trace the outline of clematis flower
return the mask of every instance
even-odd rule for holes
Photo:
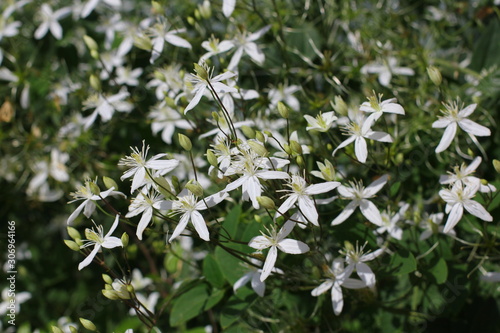
[[[35,39],[41,39],[46,35],[49,30],[54,37],[59,40],[62,38],[63,31],[61,26],[58,21],[69,15],[72,11],[71,7],[66,7],[58,9],[54,12],[48,4],[45,3],[41,5],[40,14],[42,22],[36,30],[34,34]]]
[[[419,238],[420,241],[424,241],[434,234],[443,233],[444,227],[442,224],[445,215],[441,212],[439,213],[431,214],[429,215],[425,214],[420,224],[424,229],[421,234]],[[445,234],[455,236],[455,231],[451,229]]]
[[[157,192],[149,193],[145,193],[141,192],[132,201],[129,207],[129,212],[124,216],[128,218],[143,214],[139,222],[137,227],[136,234],[139,240],[142,240],[142,236],[143,232],[150,222],[151,222],[154,210],[155,209],[159,210],[164,198],[161,194]]]
[[[350,137],[339,144],[339,146],[333,151],[332,156],[340,149],[345,147],[354,141],[355,149],[355,155],[359,162],[365,163],[368,155],[367,144],[365,138],[370,139],[381,142],[386,142],[390,143],[393,142],[392,138],[389,134],[384,132],[376,131],[371,130],[371,122],[363,118],[360,118],[342,127],[345,133],[342,133],[346,135],[350,135]]]
[[[271,273],[274,267],[278,253],[278,249],[286,253],[293,254],[302,254],[309,251],[309,246],[301,241],[285,238],[289,235],[296,223],[288,220],[284,225],[277,233],[274,228],[267,232],[271,235],[262,234],[261,236],[257,236],[251,239],[248,245],[253,248],[259,250],[270,248],[268,254],[264,263],[260,279],[263,282]]]
[[[365,254],[364,249],[367,244],[366,242],[363,246],[359,247],[357,243],[355,248],[349,243],[344,250],[340,252],[346,256],[346,262],[348,265],[346,269],[347,270],[353,271],[355,268],[358,275],[367,287],[372,287],[375,285],[376,281],[375,275],[369,266],[364,262],[370,261],[381,255],[384,251],[384,249],[379,249],[373,252],[367,251]]]
[[[219,42],[219,39],[218,39],[213,36],[211,36],[208,41],[205,41],[200,45],[209,52],[206,53],[200,57],[200,61],[204,61],[209,58],[213,56],[221,53],[226,52],[233,48],[234,46],[233,42],[231,41],[226,40]]]
[[[289,193],[284,196],[288,198],[286,199],[277,210],[275,218],[280,214],[282,215],[286,212],[296,203],[298,203],[299,210],[306,219],[311,223],[319,227],[318,220],[318,213],[314,202],[311,196],[317,194],[324,193],[334,189],[341,183],[333,181],[310,185],[308,186],[304,178],[303,178],[298,175],[293,175],[286,186],[290,187],[290,190],[282,190]]]
[[[90,264],[96,255],[101,249],[102,247],[110,249],[123,245],[120,238],[115,237],[111,235],[114,231],[118,225],[119,221],[119,215],[116,215],[114,222],[107,234],[105,236],[104,234],[102,225],[96,226],[97,232],[93,229],[85,229],[86,240],[83,240],[84,244],[79,248],[84,248],[94,246],[93,250],[89,253],[87,257],[79,264],[78,269],[79,271]]]
[[[98,5],[101,1],[101,0],[88,0],[84,5],[81,11],[81,18],[86,18]],[[108,5],[116,8],[121,6],[121,0],[102,0],[103,2]]]
[[[149,150],[149,146],[145,146],[145,141],[140,152],[137,147],[131,148],[133,152],[130,156],[120,159],[118,165],[130,167],[120,178],[122,180],[132,177],[131,193],[143,185],[147,174],[147,170],[156,170],[155,175],[161,176],[171,171],[177,167],[179,163],[179,161],[175,159],[165,160],[158,160],[167,155],[164,153],[158,154],[147,160],[146,159]]]
[[[472,199],[475,195],[479,188],[479,183],[474,183],[465,186],[460,182],[456,182],[451,189],[443,189],[439,191],[439,194],[446,203],[445,212],[449,215],[443,231],[444,233],[448,233],[460,220],[462,218],[464,209],[471,214],[485,221],[491,222],[493,218],[482,205]]]
[[[473,136],[490,136],[491,132],[488,128],[478,124],[475,122],[467,118],[473,113],[477,106],[477,104],[472,104],[460,110],[459,109],[459,101],[447,104],[443,103],[444,107],[441,111],[444,115],[432,124],[432,128],[446,128],[440,142],[436,148],[435,152],[438,153],[442,152],[448,148],[455,136],[457,131],[457,125],[470,135]]]
[[[270,101],[268,108],[269,110],[273,110],[277,108],[278,102],[282,102],[289,106],[289,107],[295,111],[298,111],[300,108],[300,104],[297,98],[292,95],[296,92],[301,90],[301,87],[296,85],[286,86],[281,84],[276,88],[271,88],[268,94],[268,98]]]
[[[344,269],[344,259],[338,258],[333,261],[331,269],[329,268],[327,273],[328,279],[312,290],[311,295],[316,297],[324,293],[329,290],[331,290],[331,298],[333,310],[336,316],[342,312],[344,302],[343,299],[342,287],[350,289],[360,289],[366,287],[365,283],[360,280],[349,278],[349,277],[352,272],[352,265]]]
[[[236,49],[236,50],[232,57],[228,66],[228,69],[231,71],[236,70],[243,54],[245,53],[255,62],[260,65],[264,62],[265,58],[264,54],[257,45],[255,41],[264,35],[271,27],[271,25],[267,25],[254,33],[249,33],[246,31],[242,31],[238,30],[235,37],[231,41]]]
[[[170,107],[166,101],[163,101],[153,107],[148,115],[148,118],[152,119],[151,126],[152,131],[155,135],[159,132],[161,132],[161,137],[164,142],[168,144],[172,144],[172,137],[174,133],[176,128],[187,129],[193,129],[192,125],[186,119],[182,119],[181,115],[177,111]]]
[[[378,74],[378,79],[379,83],[383,86],[388,87],[392,78],[392,75],[399,75],[412,76],[416,73],[410,68],[406,67],[401,67],[397,66],[398,60],[394,57],[390,57],[386,60],[381,62],[373,62],[363,66],[361,69],[361,74]]]
[[[384,175],[373,182],[365,188],[361,182],[350,182],[350,188],[340,184],[337,190],[341,198],[352,200],[336,218],[331,223],[331,225],[337,225],[345,221],[353,212],[359,206],[362,213],[369,221],[379,226],[383,225],[381,214],[375,205],[367,199],[374,197],[377,192],[385,185],[388,179],[388,175]]]
[[[332,112],[320,113],[314,118],[308,115],[303,115],[309,126],[305,128],[308,131],[314,131],[325,132],[329,131],[337,119],[334,111],[330,111]]]
[[[190,49],[192,48],[191,44],[186,40],[178,36],[177,34],[182,33],[186,31],[186,29],[178,29],[170,30],[170,25],[165,22],[158,22],[151,27],[147,30],[147,34],[152,40],[152,52],[150,62],[152,64],[159,58],[163,50],[165,42],[167,42],[175,46]]]
[[[374,94],[368,98],[368,102],[362,103],[359,110],[364,112],[371,113],[366,120],[370,125],[370,126],[381,117],[383,113],[388,113],[404,115],[405,113],[403,107],[399,104],[395,103],[397,98],[393,98],[382,101],[382,94],[379,94],[378,97]]]
[[[172,210],[173,214],[182,214],[179,220],[179,222],[169,240],[170,243],[183,232],[189,222],[191,221],[200,238],[206,241],[210,241],[209,232],[205,220],[199,211],[205,210],[214,206],[221,202],[227,197],[227,193],[223,192],[219,192],[200,200],[192,193],[187,190],[182,192],[181,192],[175,201],[168,200],[163,202],[161,205],[161,210]]]
[[[479,183],[479,191],[484,193],[488,192],[492,192],[496,191],[496,187],[490,184],[485,185],[481,183],[481,180],[473,175],[482,160],[478,155],[468,166],[463,163],[459,166],[454,166],[454,172],[448,172],[448,175],[442,175],[439,180],[441,184],[448,184],[452,185],[457,182],[462,182],[463,186],[468,185],[475,183]]]
[[[106,96],[101,94],[94,94],[88,97],[86,101],[83,102],[84,105],[83,110],[91,109],[95,109],[93,113],[87,117],[82,120],[86,131],[94,123],[98,115],[100,116],[102,121],[105,122],[109,121],[112,117],[115,111],[124,112],[129,112],[133,110],[133,105],[125,100],[129,95],[128,91],[122,90],[118,93],[113,95]]]
[[[246,273],[239,279],[234,283],[233,287],[233,291],[235,292],[249,282],[251,282],[251,287],[260,297],[264,297],[266,287],[265,282],[261,281],[260,278],[263,270],[250,265],[246,265],[250,268],[250,271]],[[282,274],[284,272],[279,269],[273,268],[271,273],[278,273]],[[261,263],[257,260],[253,258],[251,260],[252,264],[258,265]]]

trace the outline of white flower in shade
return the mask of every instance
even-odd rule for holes
[[[81,18],[85,18],[100,4],[101,0],[88,0],[83,6],[82,10],[81,11]],[[122,5],[121,0],[102,0],[102,2],[103,2],[108,5],[114,7],[116,9]]]
[[[343,126],[343,130],[345,135],[350,135],[348,139],[339,144],[339,146],[333,151],[332,156],[340,149],[345,147],[353,142],[355,146],[355,155],[359,162],[365,163],[368,155],[367,144],[365,138],[370,139],[381,142],[385,142],[389,143],[393,142],[392,138],[389,134],[384,132],[376,131],[371,130],[371,122],[363,118],[356,119],[358,120],[353,121],[348,124]]]
[[[141,152],[136,148],[130,147],[133,152],[130,156],[120,159],[118,165],[130,167],[120,178],[122,180],[132,177],[131,193],[144,184],[146,176],[153,176],[147,172],[155,171],[154,175],[159,176],[163,175],[171,171],[177,167],[179,163],[176,159],[164,160],[159,159],[167,155],[164,153],[155,155],[148,160],[146,160],[149,148],[149,146],[145,146],[144,140]]]
[[[104,235],[103,227],[102,225],[96,226],[97,232],[93,229],[86,229],[85,232],[86,240],[83,240],[84,244],[79,248],[84,248],[94,246],[92,250],[84,260],[79,264],[78,269],[80,270],[89,265],[102,247],[110,249],[123,245],[120,238],[115,237],[111,235],[114,231],[118,225],[119,221],[119,215],[116,215],[114,222],[110,229],[106,235]]]
[[[42,22],[35,31],[34,35],[35,39],[41,39],[46,35],[49,30],[54,37],[59,40],[62,38],[63,32],[62,28],[58,21],[65,17],[69,15],[72,11],[71,7],[66,7],[58,9],[54,12],[49,5],[44,3],[42,4],[39,12]]]
[[[271,273],[276,261],[278,253],[278,249],[285,253],[294,254],[302,254],[309,251],[309,246],[303,242],[285,237],[289,235],[296,223],[288,220],[278,232],[273,228],[269,231],[268,230],[269,235],[262,234],[261,236],[257,236],[251,239],[248,245],[253,248],[259,250],[263,250],[267,248],[270,248],[267,256],[265,260],[260,278],[260,281],[264,281]]]
[[[235,37],[231,41],[236,49],[236,50],[232,57],[228,66],[229,71],[236,70],[243,54],[245,53],[255,62],[260,65],[264,62],[265,58],[264,54],[257,45],[255,41],[264,35],[271,27],[271,25],[268,25],[254,33],[249,33],[246,31],[242,31],[238,30]]]
[[[376,229],[376,234],[382,234],[386,232],[395,239],[400,240],[402,239],[403,230],[396,224],[401,220],[405,210],[410,206],[407,204],[401,208],[401,210],[397,213],[393,213],[389,211],[384,211],[381,213],[382,221],[382,226]]]
[[[263,297],[265,293],[265,289],[266,287],[265,282],[261,281],[260,277],[262,273],[262,269],[254,267],[260,265],[260,261],[253,258],[252,257],[251,262],[256,266],[249,265],[245,265],[250,268],[250,271],[246,273],[239,279],[234,283],[233,287],[233,291],[235,292],[246,284],[250,281],[252,289],[261,297]],[[282,274],[284,272],[276,268],[272,268],[272,273],[278,273]]]
[[[285,179],[289,177],[288,173],[281,171],[268,170],[280,168],[288,164],[288,160],[271,157],[266,158],[258,156],[253,150],[246,150],[244,149],[240,151],[243,155],[238,155],[224,173],[225,176],[229,176],[237,174],[242,175],[237,179],[227,185],[224,191],[230,192],[241,186],[242,188],[243,200],[250,200],[254,208],[258,209],[260,206],[256,198],[262,195],[262,186],[259,179],[267,180],[270,179]]]
[[[204,63],[198,68],[203,73],[199,73],[197,69],[197,75],[191,74],[186,74],[186,84],[191,87],[191,92],[194,96],[186,107],[183,113],[186,113],[195,107],[199,102],[206,92],[213,90],[216,94],[225,93],[236,93],[238,90],[221,82],[235,76],[236,74],[230,71],[218,75],[212,78],[213,68],[211,69]]]
[[[71,193],[71,196],[75,199],[67,203],[72,203],[80,200],[84,200],[69,217],[67,223],[69,224],[74,221],[79,214],[83,211],[84,215],[89,218],[95,210],[96,206],[95,201],[98,201],[104,199],[110,195],[114,196],[119,195],[126,197],[123,193],[114,190],[114,186],[105,191],[101,191],[100,190],[95,181],[89,179],[85,181],[85,186],[79,186],[76,192]],[[100,191],[97,193],[94,193],[96,188]]]
[[[462,182],[463,186],[468,185],[475,183],[479,183],[479,191],[484,193],[487,192],[492,192],[496,191],[496,187],[490,184],[485,185],[481,183],[481,180],[473,175],[482,160],[478,155],[468,166],[463,163],[459,166],[454,166],[454,172],[449,172],[448,175],[441,175],[439,180],[441,184],[448,184],[452,185],[456,182]]]
[[[383,113],[388,113],[404,115],[405,113],[403,107],[399,104],[395,103],[397,98],[393,98],[382,101],[382,96],[380,93],[377,97],[374,93],[373,95],[369,97],[367,102],[362,103],[360,107],[360,111],[371,113],[366,120],[370,125],[376,121],[381,117]]]
[[[48,180],[49,176],[60,182],[66,182],[70,179],[66,164],[69,160],[69,154],[62,152],[56,148],[51,148],[50,163],[44,160],[35,162],[33,167],[35,175],[28,184],[27,193],[31,195],[38,191],[40,192],[42,188],[46,195],[50,192],[48,186]],[[58,197],[58,193],[54,193],[54,197]],[[49,199],[43,201],[54,201]],[[45,196],[50,197],[51,195]]]
[[[236,0],[223,0],[222,7],[223,12],[224,16],[229,17],[230,17],[233,12],[235,8],[236,2]]]
[[[349,278],[353,268],[350,266],[344,269],[344,259],[338,258],[333,261],[331,269],[329,268],[327,273],[328,279],[312,290],[311,295],[316,297],[330,290],[331,290],[331,298],[334,314],[339,315],[342,311],[344,302],[343,298],[342,287],[350,289],[360,289],[366,287],[366,284],[360,280]]]
[[[383,86],[388,87],[392,78],[392,75],[401,75],[412,76],[416,73],[410,68],[406,67],[401,67],[397,66],[398,60],[394,57],[390,57],[382,62],[373,62],[363,66],[361,69],[361,74],[378,74],[378,79],[379,83]]]
[[[440,212],[440,213],[431,214],[429,215],[425,214],[423,218],[419,225],[424,228],[418,240],[422,241],[427,239],[434,234],[443,233],[444,227],[442,224],[444,217],[444,213]],[[456,231],[450,230],[445,234],[454,236]]]
[[[170,30],[170,25],[164,22],[160,22],[155,24],[147,30],[147,34],[152,40],[152,52],[150,62],[152,65],[156,59],[158,59],[162,52],[164,47],[164,43],[167,42],[175,46],[184,48],[191,49],[191,44],[186,40],[178,36],[177,34],[182,33],[186,31],[186,29],[178,29]]]
[[[485,272],[480,278],[482,281],[489,282],[500,282],[500,272]]]
[[[314,131],[325,132],[329,131],[337,119],[334,111],[329,111],[331,112],[321,113],[321,112],[314,118],[308,115],[303,115],[309,126],[305,128],[308,131]]]
[[[211,145],[213,149],[211,149],[214,154],[217,158],[217,162],[218,166],[217,171],[217,177],[221,179],[224,177],[224,172],[228,169],[230,165],[232,160],[232,156],[237,154],[238,152],[237,148],[231,148],[231,144],[227,138],[216,138],[213,145]],[[209,174],[211,174],[215,168],[215,166],[210,166],[209,170]]]
[[[161,137],[164,142],[168,144],[172,144],[172,137],[175,132],[175,128],[188,129],[193,129],[192,125],[186,119],[182,119],[181,115],[178,112],[168,105],[166,101],[163,101],[153,107],[148,115],[148,118],[152,119],[151,126],[152,131],[155,135],[159,132],[161,132]]]
[[[129,112],[133,110],[133,105],[125,100],[129,95],[128,91],[123,90],[118,93],[113,95],[106,96],[101,94],[94,94],[90,96],[87,100],[83,102],[84,106],[83,110],[91,109],[95,109],[93,113],[89,116],[83,119],[84,128],[87,130],[95,121],[98,115],[100,116],[102,121],[105,122],[109,121],[112,117],[115,111],[124,112]]]
[[[337,190],[341,198],[352,200],[343,210],[331,223],[331,225],[337,225],[345,221],[353,212],[359,206],[362,214],[371,222],[379,226],[383,225],[381,214],[375,205],[367,199],[373,198],[378,191],[385,185],[388,180],[388,176],[384,175],[373,182],[365,188],[361,182],[350,182],[350,188],[343,185],[338,186]]]
[[[119,85],[138,86],[139,82],[138,78],[142,75],[143,69],[141,68],[137,68],[133,69],[129,67],[118,67],[116,70],[116,77],[115,82]]]
[[[379,249],[373,252],[368,251],[364,254],[364,248],[367,244],[366,242],[363,246],[359,247],[357,243],[355,248],[350,244],[340,253],[346,256],[346,262],[348,265],[347,271],[350,267],[355,268],[358,275],[367,287],[372,287],[375,285],[376,281],[375,275],[369,266],[364,262],[370,261],[381,255],[384,251],[384,249]]]
[[[182,214],[176,227],[172,235],[169,240],[170,243],[183,232],[189,222],[191,221],[200,238],[206,241],[210,241],[209,232],[205,220],[199,211],[205,210],[214,206],[221,202],[227,197],[227,193],[223,192],[219,192],[200,200],[195,195],[189,191],[186,190],[181,192],[175,201],[168,200],[163,202],[161,206],[161,210],[172,210],[172,214]]]
[[[295,111],[298,111],[300,108],[300,104],[297,98],[292,95],[296,92],[301,90],[301,87],[296,85],[289,86],[285,86],[281,84],[276,88],[271,88],[268,94],[268,98],[270,101],[268,108],[270,110],[274,110],[277,108],[278,102],[282,102],[289,106],[289,107]]]
[[[155,308],[159,298],[160,298],[160,293],[158,292],[153,292],[147,297],[146,297],[141,293],[136,293],[137,299],[139,303],[139,311],[143,312],[143,313],[147,311],[155,313],[154,312],[154,308]],[[129,311],[130,316],[131,315],[136,315],[137,310],[133,308],[132,307]]]
[[[140,290],[145,288],[153,283],[153,279],[146,277],[143,276],[141,271],[137,268],[134,268],[132,271],[131,281],[130,282],[134,289],[135,290]]]
[[[6,314],[13,308],[16,314],[20,313],[20,304],[25,302],[31,298],[31,293],[26,291],[20,292],[17,290],[15,291],[15,295],[9,287],[5,287],[1,292],[0,313],[2,316]],[[15,332],[15,330],[11,332]]]
[[[142,240],[142,236],[143,232],[148,225],[152,219],[154,210],[160,209],[161,202],[163,202],[163,197],[160,193],[156,192],[150,193],[145,193],[141,192],[137,197],[133,199],[129,207],[129,212],[124,216],[128,218],[143,214],[137,226],[136,234],[139,240]]]
[[[232,41],[225,40],[219,43],[219,39],[218,39],[213,36],[211,36],[208,41],[204,41],[201,45],[204,49],[209,51],[200,57],[200,61],[204,61],[209,58],[215,55],[228,51],[234,47],[234,45]]]
[[[436,148],[436,153],[442,152],[448,148],[456,134],[458,125],[463,130],[473,136],[490,136],[491,132],[488,128],[478,124],[475,122],[467,118],[473,113],[477,106],[477,104],[472,104],[460,110],[459,109],[459,101],[447,104],[443,103],[444,107],[441,111],[443,114],[437,121],[433,122],[432,127],[435,128],[446,128],[440,142]]]
[[[282,215],[285,213],[297,203],[299,209],[302,215],[311,223],[319,227],[318,220],[318,215],[315,203],[311,196],[317,194],[325,193],[334,189],[341,184],[335,181],[322,183],[318,184],[308,185],[305,179],[298,175],[292,175],[287,185],[291,190],[281,190],[284,192],[289,192],[283,197],[288,197],[277,210],[275,218],[281,214]]]
[[[451,189],[443,189],[439,191],[439,194],[446,203],[445,212],[449,215],[443,231],[444,233],[448,233],[459,222],[462,217],[464,209],[471,214],[485,221],[491,222],[493,218],[482,205],[472,199],[475,195],[479,188],[479,184],[475,183],[465,186],[460,182],[456,182]]]

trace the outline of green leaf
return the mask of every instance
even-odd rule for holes
[[[390,188],[390,193],[391,197],[392,197],[396,196],[398,192],[401,185],[401,182],[397,181],[399,182],[394,183]]]
[[[174,302],[171,312],[169,321],[171,326],[176,326],[180,325],[193,318],[197,316],[202,312],[209,297],[206,284],[201,284],[180,295]]]
[[[416,261],[412,253],[407,250],[400,250],[392,256],[390,263],[390,268],[393,274],[397,275],[406,274],[410,273],[416,270]]]
[[[223,329],[225,329],[231,325],[239,319],[245,311],[257,297],[255,294],[251,294],[243,300],[239,298],[234,295],[229,298],[225,306],[222,310],[220,319],[220,323]]]
[[[227,236],[227,234],[233,239],[237,237],[238,226],[242,209],[240,205],[233,207],[226,216],[222,224],[223,229],[222,227],[221,233]]]
[[[439,258],[439,259],[435,265],[428,270],[428,271],[435,279],[437,284],[441,284],[447,281],[448,274],[448,270],[446,262],[443,258]]]
[[[218,246],[215,250],[215,258],[219,264],[219,267],[225,279],[232,285],[240,278],[245,274],[247,269],[242,265],[242,261],[230,254],[225,250]],[[244,246],[238,244],[237,246],[233,246],[232,249],[237,248],[236,250],[240,250]]]
[[[214,289],[211,294],[210,297],[206,303],[204,309],[205,311],[208,310],[218,304],[223,298],[225,294],[225,290],[221,289]]]
[[[209,283],[216,288],[222,288],[224,285],[224,277],[220,268],[214,256],[210,254],[205,257],[203,264],[203,274]]]

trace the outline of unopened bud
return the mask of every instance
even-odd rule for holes
[[[83,38],[84,42],[89,49],[89,50],[93,51],[97,51],[98,50],[98,46],[94,39],[87,35],[84,35]]]
[[[55,326],[51,326],[51,329],[52,333],[64,333],[61,329]]]
[[[196,24],[196,21],[193,17],[189,16],[187,18],[188,25],[189,24],[193,26]]]
[[[95,182],[91,181],[88,182],[89,186],[90,190],[91,190],[92,194],[97,195],[99,195],[101,191],[99,187]]]
[[[156,1],[152,1],[152,6],[151,11],[153,15],[160,15],[164,13],[164,10],[160,3]]]
[[[79,318],[80,321],[83,326],[87,329],[92,331],[96,331],[97,329],[93,322],[89,320],[83,318]]]
[[[202,186],[198,183],[193,182],[189,181],[185,186],[186,190],[187,189],[196,196],[198,197],[202,197],[204,192]]]
[[[90,53],[91,57],[94,59],[98,60],[99,58],[99,52],[96,50],[91,50]]]
[[[129,235],[125,232],[124,232],[121,237],[121,241],[124,248],[128,246],[129,242]]]
[[[192,147],[192,144],[191,140],[185,135],[180,133],[178,135],[179,142],[182,148],[186,150],[187,151],[191,151]]]
[[[129,284],[129,285],[126,286],[126,290],[131,294],[133,294],[135,291],[133,286]]]
[[[107,298],[111,300],[119,300],[120,298],[117,293],[113,290],[109,290],[103,289],[102,292],[103,295]]]
[[[205,19],[207,19],[211,17],[212,13],[210,3],[210,1],[206,0],[204,0],[203,4],[198,6],[198,9],[201,16]]]
[[[207,70],[204,67],[199,65],[200,64],[194,63],[194,69],[197,74],[197,76],[206,81],[210,78],[209,77]]]
[[[496,159],[493,160],[493,165],[497,173],[500,173],[500,161]]]
[[[212,118],[213,118],[215,122],[219,122],[219,116],[217,112],[212,112]]]
[[[108,275],[106,274],[102,274],[102,277],[105,283],[106,282],[107,284],[111,284],[113,283],[113,279]]]
[[[270,198],[266,196],[258,196],[257,199],[258,204],[265,209],[267,209],[271,210],[275,209],[275,205],[274,201]]]
[[[148,36],[147,36],[144,34],[139,34],[134,37],[134,45],[140,49],[150,52],[152,49],[152,43]]]
[[[289,115],[289,110],[286,106],[285,104],[280,101],[277,105],[278,111],[281,116],[286,119],[288,119]]]
[[[247,143],[255,153],[256,153],[260,156],[267,156],[268,152],[266,148],[261,144],[256,141],[248,141]]]
[[[438,86],[440,85],[442,81],[442,77],[441,73],[438,68],[437,68],[433,66],[429,66],[428,68],[427,66],[427,73],[429,77],[434,84]]]
[[[78,333],[78,329],[77,328],[73,326],[69,326],[70,333]]]
[[[257,223],[261,223],[262,222],[262,218],[258,215],[254,215],[254,219]]]
[[[114,190],[118,190],[118,186],[116,182],[113,179],[106,176],[104,176],[103,179],[103,181],[107,189],[114,188]]]
[[[158,186],[158,191],[166,198],[168,198],[172,196],[172,192],[173,192],[167,180],[163,177],[157,177],[153,179],[155,180],[154,181]]]
[[[283,148],[286,154],[287,153],[289,155],[293,155],[293,152],[291,148],[288,144],[284,143],[286,144],[283,144]]]
[[[73,240],[77,239],[81,239],[81,235],[78,230],[70,226],[68,226],[67,229],[68,234]]]
[[[250,139],[254,139],[256,134],[254,130],[250,127],[245,125],[240,128],[245,136]]]
[[[302,167],[305,166],[305,162],[302,156],[300,155],[296,157],[296,161],[297,165],[302,166]]]
[[[96,75],[92,74],[91,73],[89,80],[91,86],[94,90],[99,91],[101,90],[101,85],[100,80]]]
[[[354,251],[354,246],[348,241],[344,241],[344,247],[347,252]]]
[[[335,96],[333,105],[332,105],[335,112],[341,115],[346,116],[348,113],[348,107],[346,103],[344,101],[341,96]]]
[[[80,246],[74,241],[68,240],[64,240],[64,242],[68,248],[69,248],[74,251],[80,251]]]
[[[256,131],[255,134],[255,139],[263,143],[265,142],[265,137],[263,133],[259,131]]]
[[[209,163],[211,165],[215,167],[219,166],[218,165],[217,157],[216,156],[211,149],[207,149],[206,156],[207,156],[207,160]]]
[[[290,141],[290,147],[292,151],[293,152],[300,155],[301,153],[302,155],[302,147],[297,141],[291,140]]]

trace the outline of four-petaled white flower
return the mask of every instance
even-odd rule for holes
[[[163,175],[171,171],[179,165],[179,161],[175,159],[165,160],[158,160],[167,155],[164,153],[155,155],[148,160],[146,159],[149,148],[149,146],[146,147],[144,141],[143,142],[142,150],[140,152],[137,147],[131,147],[133,152],[130,156],[120,159],[118,165],[123,165],[131,168],[120,177],[122,181],[127,178],[133,177],[131,188],[131,193],[144,184],[146,176],[148,175],[148,170],[154,170],[156,171],[155,175]]]
[[[250,56],[251,59],[260,65],[264,62],[265,58],[264,53],[260,50],[255,41],[264,35],[271,27],[271,25],[267,25],[254,33],[249,33],[246,31],[242,31],[238,30],[234,39],[230,40],[236,48],[237,48],[230,61],[228,68],[230,70],[236,70],[242,56],[245,53]]]
[[[444,227],[442,224],[444,217],[444,213],[441,212],[433,214],[425,214],[421,221],[419,225],[424,228],[419,238],[420,241],[424,241],[434,234],[443,233]],[[445,234],[454,236],[456,231],[450,230]]]
[[[379,83],[383,86],[388,87],[392,78],[392,75],[402,75],[411,76],[415,74],[411,68],[405,67],[401,67],[397,66],[398,60],[394,57],[389,57],[388,59],[381,62],[373,62],[363,66],[361,69],[361,74],[378,74],[378,79]]]
[[[454,103],[444,104],[444,109],[440,111],[445,114],[432,124],[432,128],[446,128],[440,142],[436,148],[435,152],[438,153],[442,152],[448,148],[455,136],[457,131],[457,126],[472,136],[490,136],[491,132],[488,128],[478,124],[475,122],[466,118],[471,115],[476,108],[478,104],[472,104],[460,110],[459,109],[459,102],[452,102]]]
[[[205,220],[199,211],[205,210],[218,204],[227,197],[227,193],[223,192],[219,192],[200,200],[195,195],[186,189],[178,195],[177,200],[173,201],[168,200],[163,202],[161,205],[161,210],[172,210],[173,214],[182,214],[176,227],[168,242],[170,242],[181,234],[184,230],[189,222],[191,221],[200,238],[206,241],[210,241],[209,232]]]
[[[321,112],[314,118],[308,115],[303,115],[309,126],[305,128],[308,131],[314,131],[325,132],[329,131],[337,119],[334,111],[329,111],[331,112],[321,113]]]
[[[379,249],[373,252],[368,251],[364,254],[364,248],[367,244],[366,242],[363,246],[359,247],[357,243],[355,248],[351,245],[346,247],[341,253],[346,256],[346,263],[348,264],[347,271],[351,267],[351,271],[355,268],[358,275],[367,287],[374,287],[376,280],[375,275],[369,266],[364,262],[370,261],[381,255],[384,251],[384,249]]]
[[[124,216],[128,218],[143,214],[139,222],[137,227],[136,234],[139,240],[142,240],[142,236],[143,232],[149,223],[151,222],[154,210],[160,209],[161,204],[163,201],[163,197],[160,193],[156,192],[150,193],[146,193],[141,192],[132,202],[129,207],[129,212]]]
[[[463,163],[459,166],[454,166],[454,172],[449,172],[448,175],[442,175],[439,180],[441,184],[448,184],[452,185],[456,182],[462,182],[463,186],[468,185],[475,183],[480,183],[479,191],[484,193],[487,192],[492,192],[496,191],[496,187],[490,184],[485,185],[481,183],[481,180],[473,175],[482,160],[478,155],[468,166]]]
[[[312,290],[311,295],[316,297],[331,289],[331,299],[333,308],[335,315],[339,315],[341,313],[343,306],[343,295],[341,287],[352,289],[358,289],[366,287],[366,284],[360,280],[349,278],[353,268],[351,265],[344,269],[344,259],[338,258],[333,261],[331,269],[329,267],[327,274],[329,278],[314,289]]]
[[[62,38],[63,31],[61,26],[58,21],[67,16],[72,12],[72,9],[69,7],[60,8],[54,12],[49,5],[44,3],[42,4],[39,12],[41,17],[42,22],[36,30],[34,34],[35,39],[41,39],[46,35],[49,30],[54,37],[59,40]]]
[[[404,109],[400,104],[396,103],[396,98],[393,98],[382,101],[382,96],[380,93],[377,97],[374,93],[373,95],[369,97],[367,102],[362,103],[359,110],[364,112],[371,113],[366,120],[367,123],[371,125],[381,117],[383,113],[388,113],[404,115],[405,113]]]
[[[114,222],[110,229],[106,235],[104,235],[103,227],[102,225],[96,226],[97,231],[87,228],[85,231],[86,240],[83,240],[84,244],[79,248],[86,248],[84,247],[94,246],[93,250],[89,253],[87,257],[79,264],[78,269],[79,271],[90,264],[96,255],[101,249],[102,247],[110,249],[123,245],[120,238],[115,237],[111,235],[114,231],[118,225],[119,221],[119,215],[116,215]]]
[[[261,281],[260,278],[262,273],[262,269],[254,267],[256,266],[246,265],[250,268],[250,271],[246,273],[239,279],[234,283],[233,287],[233,291],[236,292],[240,288],[250,281],[252,289],[261,297],[263,297],[265,293],[265,289],[266,287],[265,282]],[[272,273],[278,273],[282,274],[284,272],[281,270],[276,268],[272,268]],[[251,261],[254,265],[258,266],[261,262],[256,259],[252,258]]]
[[[115,111],[124,112],[130,112],[133,108],[132,104],[125,100],[129,95],[128,91],[122,90],[118,93],[113,95],[109,95],[95,94],[89,96],[83,103],[84,105],[83,110],[91,109],[95,108],[94,112],[90,115],[82,120],[85,129],[87,130],[95,121],[98,115],[100,116],[102,121],[105,122],[109,121],[112,117]]]
[[[282,190],[285,192],[290,192],[283,197],[288,197],[277,210],[275,217],[281,214],[282,215],[286,212],[296,203],[298,203],[299,210],[306,219],[314,225],[319,226],[318,221],[318,215],[314,200],[310,197],[313,195],[327,192],[334,189],[341,184],[340,182],[332,181],[318,184],[308,185],[304,178],[303,178],[298,175],[293,175],[286,186],[290,187],[290,190]]]
[[[475,195],[479,188],[479,183],[473,183],[465,186],[460,182],[456,182],[451,189],[443,189],[439,191],[439,194],[446,203],[445,212],[449,215],[443,231],[444,233],[448,233],[459,222],[462,217],[464,209],[471,214],[485,221],[491,222],[493,218],[482,205],[472,199]]]
[[[292,221],[287,221],[282,228],[278,232],[273,228],[269,231],[269,235],[262,234],[261,236],[257,236],[251,239],[248,245],[253,248],[259,250],[270,248],[264,264],[262,270],[260,281],[264,281],[271,273],[276,261],[278,253],[278,249],[286,253],[293,254],[302,254],[309,251],[309,246],[303,242],[285,237],[289,235],[296,223]]]
[[[152,65],[156,59],[158,59],[162,52],[164,47],[164,43],[167,42],[175,46],[184,48],[191,49],[191,44],[186,40],[182,38],[177,35],[178,33],[182,33],[186,31],[186,29],[178,29],[170,30],[170,25],[164,22],[158,22],[151,27],[147,30],[147,34],[152,38],[152,52],[150,62]]]
[[[371,122],[363,118],[359,118],[344,126],[344,131],[346,135],[350,135],[350,137],[344,141],[333,151],[332,156],[340,149],[345,147],[354,141],[355,149],[355,154],[359,162],[365,163],[368,155],[367,144],[365,138],[370,139],[381,142],[387,142],[389,143],[394,142],[389,134],[384,132],[376,131],[371,130]]]
[[[352,200],[336,218],[331,223],[331,225],[337,225],[345,221],[353,212],[359,206],[362,213],[369,221],[379,226],[383,225],[381,214],[375,205],[367,199],[374,197],[377,192],[385,185],[388,180],[388,176],[384,175],[373,182],[365,188],[361,182],[350,182],[350,188],[342,185],[336,188],[342,199],[348,199]]]

